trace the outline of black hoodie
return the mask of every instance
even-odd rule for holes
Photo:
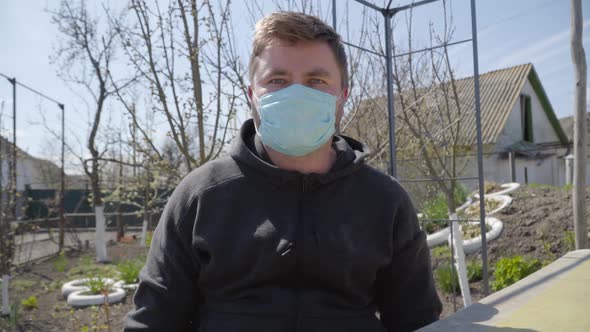
[[[255,133],[253,121],[249,120],[241,128],[240,135],[229,156],[208,163],[190,173],[178,186],[170,198],[154,233],[146,264],[140,274],[140,283],[134,297],[136,308],[125,317],[125,331],[273,332],[290,331],[315,332],[346,332],[411,331],[435,321],[441,311],[441,304],[434,287],[428,248],[409,197],[397,181],[362,162],[369,153],[361,143],[343,136],[334,136],[333,145],[338,157],[329,173],[307,175],[278,168],[271,163]]]

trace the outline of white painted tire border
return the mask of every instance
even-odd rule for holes
[[[450,226],[431,234],[427,234],[427,244],[429,248],[435,247],[445,243],[450,234]],[[474,202],[471,197],[468,197],[466,202],[456,209],[457,211],[461,211],[465,209]]]
[[[490,194],[485,194],[486,197],[492,197],[501,195],[505,195],[512,192],[516,190],[520,187],[520,183],[514,182],[510,182],[512,183],[506,183],[501,185],[502,190],[496,192],[488,193]],[[475,199],[479,199],[479,193],[474,191],[473,195]]]
[[[497,213],[507,207],[512,201],[513,200],[511,196],[505,195],[496,195],[494,196],[486,196],[486,200],[488,199],[493,200],[500,201],[500,205],[498,207],[491,211],[486,213],[486,217]],[[479,200],[476,201],[469,205],[477,205],[479,204]]]
[[[118,281],[112,286],[116,288],[121,288],[127,290],[136,290],[139,284],[138,283],[128,284],[127,284],[122,280]]]
[[[427,235],[427,244],[429,248],[432,248],[442,244],[445,243],[446,239],[449,237],[450,233],[450,227],[447,227],[434,233],[430,234]]]
[[[492,217],[486,217],[486,222],[492,229],[486,233],[486,242],[490,242],[494,240],[500,236],[503,229],[503,225],[502,221],[496,218]],[[482,239],[481,235],[474,238],[463,240],[463,247],[465,254],[470,254],[475,252],[482,247]],[[449,234],[448,239],[448,243],[450,247],[451,244],[451,237]],[[479,225],[479,222],[471,222],[478,225]]]
[[[74,292],[79,291],[86,291],[90,289],[88,287],[84,285],[89,279],[90,278],[83,278],[81,279],[77,279],[67,282],[63,285],[61,289],[62,295],[64,298],[68,298],[69,295]],[[115,280],[114,280],[110,278],[103,278],[103,281],[111,285],[115,284]]]
[[[99,295],[84,295],[80,294],[88,290],[81,290],[70,293],[67,299],[67,304],[75,308],[90,306],[95,305],[100,305],[104,304],[105,300],[105,296],[101,294]],[[114,304],[120,302],[124,299],[126,295],[126,291],[121,288],[112,288],[110,293],[107,296],[107,302],[110,304]]]

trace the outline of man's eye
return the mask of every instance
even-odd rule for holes
[[[311,79],[308,81],[312,84],[325,84],[326,82],[324,80],[318,79]]]
[[[271,84],[284,84],[285,82],[285,80],[283,79],[272,79],[268,82]]]

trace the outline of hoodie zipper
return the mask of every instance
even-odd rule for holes
[[[308,179],[305,175],[301,177],[300,184],[299,213],[299,218],[298,223],[296,229],[296,238],[299,243],[297,252],[297,264],[299,268],[299,272],[303,272],[301,270],[303,266],[302,262],[303,260],[304,248],[305,226],[305,203],[304,205],[305,194],[308,189]],[[295,321],[294,327],[293,331],[298,331],[300,327],[300,294],[302,281],[299,277],[296,282],[295,299],[296,306],[295,307],[294,321]],[[300,277],[302,277],[302,273],[300,273]]]

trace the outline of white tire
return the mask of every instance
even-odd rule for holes
[[[459,212],[465,209],[470,205],[473,203],[473,199],[471,197],[467,197],[467,201],[457,208],[456,209],[457,212]]]
[[[486,217],[486,223],[491,227],[490,231],[486,233],[486,242],[488,243],[494,240],[500,236],[502,232],[503,228],[503,223],[499,219],[492,217]],[[474,238],[468,239],[463,239],[463,247],[465,254],[470,254],[475,252],[482,247],[482,239],[481,235]],[[449,234],[448,241],[450,247],[451,244],[451,237]],[[477,221],[475,224],[479,224]]]
[[[95,305],[101,305],[105,303],[105,296],[101,294],[99,295],[82,295],[88,290],[80,290],[72,293],[68,295],[67,301],[68,305],[77,308]],[[114,304],[120,302],[125,298],[126,294],[125,290],[120,288],[112,288],[110,293],[108,294],[107,299],[108,304]]]
[[[122,280],[120,280],[115,283],[113,287],[117,288],[121,288],[127,290],[136,290],[139,284],[138,283],[128,284],[124,284],[126,283]]]
[[[486,195],[485,200],[491,200],[498,201],[499,203],[498,207],[491,211],[486,211],[486,216],[492,215],[497,213],[505,208],[511,203],[513,199],[510,196],[506,195],[496,195],[494,196],[487,196]],[[477,207],[477,219],[479,216],[479,199],[477,199],[477,200],[473,202],[468,206],[464,207],[464,204],[461,208],[465,209],[471,206]],[[461,211],[458,208],[457,211]]]
[[[85,284],[87,283],[88,279],[89,278],[85,278],[81,279],[76,279],[68,282],[63,285],[61,289],[62,295],[65,299],[66,298],[72,293],[76,291],[89,290],[89,289]],[[103,281],[108,284],[113,285],[115,282],[115,280],[108,278],[103,278]]]
[[[492,199],[500,201],[500,205],[495,209],[491,211],[486,213],[486,215],[492,215],[504,209],[511,203],[513,199],[510,196],[506,195],[495,195],[490,197],[490,199]]]
[[[502,190],[496,192],[488,193],[490,194],[485,194],[486,197],[491,197],[501,195],[505,195],[512,192],[516,190],[520,187],[520,183],[512,182],[513,183],[509,183],[503,184],[501,186]],[[479,199],[479,193],[476,192],[472,195],[477,199]]]
[[[444,243],[450,234],[450,227],[447,227],[443,229],[436,232],[432,234],[428,234],[427,237],[427,244],[429,248],[431,248],[435,247]]]

